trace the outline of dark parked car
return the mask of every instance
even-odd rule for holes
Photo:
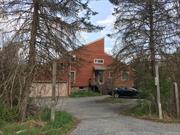
[[[139,92],[138,93],[137,89],[133,88],[114,88],[110,93],[109,91],[109,95],[111,95],[117,98],[120,97],[124,97],[125,96],[129,97],[133,97],[137,96]]]

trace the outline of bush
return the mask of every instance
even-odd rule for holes
[[[19,135],[63,135],[65,134],[74,127],[75,123],[75,121],[74,119],[69,113],[65,112],[56,112],[55,119],[54,123],[50,121],[50,109],[44,109],[37,114],[28,118],[28,120],[22,123],[13,122],[9,123],[4,123],[4,122],[1,124],[5,124],[2,127],[0,125],[0,132],[1,130],[4,134],[5,135],[13,135],[18,133],[16,132],[20,132]]]
[[[138,105],[133,108],[129,111],[131,114],[131,115],[140,116],[145,116],[149,115],[149,116],[155,113],[155,110],[153,106],[152,107],[152,102],[148,100],[138,100]]]
[[[72,92],[70,96],[73,97],[87,97],[100,96],[101,94],[96,92],[90,91],[81,90],[81,91]]]
[[[62,127],[67,123],[71,121],[73,121],[73,117],[69,114],[65,112],[56,112],[56,117],[54,122],[51,122],[47,125],[50,127],[55,129],[61,127]]]
[[[18,118],[17,107],[13,107],[11,108],[2,104],[0,104],[0,122],[1,120],[4,121],[11,122],[12,121],[16,121]]]

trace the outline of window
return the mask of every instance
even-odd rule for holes
[[[58,66],[60,67],[57,67],[61,70],[64,70],[65,68],[65,64],[64,63],[60,63]]]
[[[113,76],[113,72],[111,71],[109,71],[109,78],[112,78]]]
[[[76,55],[72,55],[71,60],[71,62],[75,62],[76,60]]]
[[[122,80],[126,81],[129,80],[129,72],[125,71],[122,71],[122,75],[120,76],[122,76]]]
[[[94,59],[94,64],[104,64],[104,59]]]
[[[76,77],[76,72],[75,71],[71,71],[70,74],[71,83],[75,83]]]

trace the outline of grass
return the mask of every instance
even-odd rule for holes
[[[29,117],[27,121],[22,123],[16,122],[7,122],[3,121],[3,123],[0,119],[0,134],[3,133],[2,135],[16,135],[14,134],[23,135],[64,135],[74,127],[76,123],[75,119],[69,113],[65,112],[56,112],[56,117],[54,122],[52,122],[48,119],[50,119],[50,110],[47,109],[43,111],[38,113],[37,115],[31,116]]]
[[[163,118],[162,120],[158,118],[158,117],[157,113],[152,109],[151,111],[151,107],[148,101],[141,101],[141,103],[139,102],[135,107],[128,109],[123,112],[120,113],[128,116],[131,116],[136,118],[148,120],[157,122],[168,123],[180,123],[180,120],[178,120],[173,117],[168,116],[167,113],[163,113]]]
[[[101,94],[96,92],[84,90],[80,91],[72,92],[70,96],[71,97],[87,97],[100,96]]]

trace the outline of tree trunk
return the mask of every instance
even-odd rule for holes
[[[27,66],[27,72],[26,72],[27,74],[26,81],[24,89],[24,92],[22,94],[22,101],[20,107],[20,112],[21,120],[24,121],[26,117],[26,115],[28,100],[29,96],[31,87],[33,81],[34,73],[34,69],[36,62],[36,41],[38,25],[39,21],[38,20],[38,11],[39,7],[38,2],[37,0],[33,0],[34,11],[33,13],[32,22],[31,33],[29,49],[29,58]]]
[[[150,55],[151,61],[150,59],[151,63],[151,73],[154,78],[155,76],[155,50],[154,35],[154,23],[153,8],[153,0],[150,0],[149,3],[149,16],[150,14],[149,18],[150,30],[149,41]]]

